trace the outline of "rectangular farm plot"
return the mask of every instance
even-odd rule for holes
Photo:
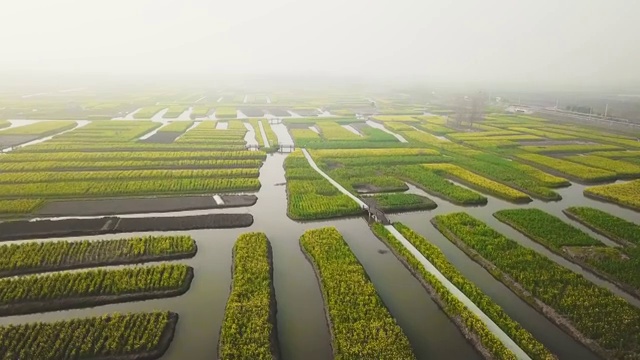
[[[571,207],[562,211],[572,219],[578,221],[584,225],[610,239],[617,242],[623,246],[629,246],[640,245],[640,225],[623,219],[598,209],[587,207]]]
[[[585,155],[583,156],[574,156],[566,157],[567,160],[578,163],[614,172],[621,178],[633,178],[640,177],[640,165],[633,164],[628,162],[590,155]]]
[[[430,194],[442,198],[455,204],[464,205],[479,205],[486,204],[487,198],[481,195],[476,192],[454,184],[423,165],[409,165],[405,166],[397,166],[387,168],[384,173],[409,182]]]
[[[188,109],[187,107],[178,105],[173,105],[175,106],[169,106],[168,110],[167,111],[163,116],[163,118],[168,119],[172,119],[176,118],[182,114],[182,113]]]
[[[542,137],[553,140],[565,140],[574,139],[577,137],[570,135],[555,133],[550,131],[546,131],[534,128],[522,127],[510,127],[507,129],[523,133],[525,133]]]
[[[114,143],[128,142],[135,140],[144,135],[161,126],[162,124],[158,122],[144,121],[104,121],[98,122],[94,121],[87,125],[75,130],[56,137],[46,143],[35,145],[29,148],[36,149],[40,147],[45,147],[62,144],[61,146],[77,144]]]
[[[540,166],[581,182],[592,183],[599,182],[612,181],[616,179],[617,177],[616,173],[609,171],[587,166],[564,160],[537,154],[515,154],[516,157],[529,163],[535,166]]]
[[[191,119],[196,119],[205,118],[211,113],[211,109],[209,107],[203,106],[194,106],[192,110],[191,115]]]
[[[390,156],[401,156],[424,155],[439,155],[438,150],[415,148],[391,148],[389,149],[342,149],[320,150],[312,150],[311,153],[314,157],[321,158],[344,158],[367,157]]]
[[[237,116],[237,109],[234,107],[219,107],[215,109],[215,117],[218,118],[236,118]]]
[[[509,161],[495,155],[485,154],[485,155],[470,157],[456,157],[452,162],[471,171],[490,179],[497,181],[533,196],[545,200],[561,200],[561,195],[550,189],[561,186],[568,186],[569,182],[564,179],[547,174],[536,168],[513,161]]]
[[[75,121],[42,121],[34,124],[21,126],[0,131],[0,148],[6,148],[22,144],[41,138],[68,130],[72,129],[78,125]]]
[[[77,121],[40,121],[33,124],[21,126],[4,130],[0,132],[0,136],[11,135],[41,135],[41,136],[53,134],[66,130],[71,129],[77,125]]]
[[[520,149],[526,151],[536,153],[572,153],[583,152],[602,151],[617,150],[621,149],[619,146],[602,144],[592,143],[590,144],[575,144],[559,145],[537,146],[532,145],[530,146],[521,146]]]
[[[503,199],[515,202],[530,202],[531,198],[522,192],[500,183],[483,177],[453,164],[428,164],[426,165],[422,165],[437,173],[443,174],[446,177],[451,177],[478,190],[483,191]]]
[[[195,240],[189,236],[182,236],[152,236],[136,237],[108,240],[57,241],[27,242],[0,246],[0,255],[4,260],[0,265],[0,277],[14,276],[28,274],[111,265],[129,264],[174,259],[190,258],[194,256],[197,250]]]
[[[212,121],[203,121],[197,126],[186,133],[177,140],[176,143],[181,144],[214,144],[232,147],[241,146],[244,148],[245,144],[244,137],[247,131],[242,122],[238,121],[231,121],[227,123],[227,129],[218,129],[217,126],[220,122]]]
[[[640,310],[612,292],[596,285],[590,281],[533,250],[521,245],[517,242],[507,238],[482,222],[465,213],[454,213],[437,216],[431,222],[453,243],[467,253],[475,252],[480,255],[472,258],[492,272],[496,278],[504,283],[520,297],[525,299],[540,311],[555,310],[561,317],[548,317],[557,324],[567,321],[586,337],[579,340],[601,356],[620,359],[635,356],[640,348]],[[533,298],[539,299],[535,302],[529,300]]]
[[[302,220],[321,219],[353,215],[357,215],[363,211],[355,201],[343,194],[328,181],[311,168],[301,151],[297,150],[293,154],[289,155],[285,161],[285,172],[287,191],[287,214],[291,219]]]
[[[151,118],[162,110],[166,108],[166,106],[162,105],[164,106],[150,106],[144,107],[139,111],[134,114],[134,118],[137,119],[151,119]]]
[[[320,121],[316,123],[316,127],[320,130],[322,137],[327,140],[359,140],[361,136],[353,133],[336,122]]]
[[[635,180],[624,183],[605,185],[590,187],[584,190],[584,195],[590,197],[611,202],[640,211],[640,180]]]
[[[98,269],[74,272],[57,272],[49,274],[23,276],[0,279],[0,316],[27,314],[37,312],[51,311],[155,298],[160,298],[181,295],[187,291],[193,277],[193,268],[180,264],[164,264],[150,266],[132,267],[110,270]],[[23,289],[30,289],[27,293]]]
[[[220,337],[218,347],[218,358],[223,359],[275,359],[279,353],[278,348],[276,321],[276,307],[275,290],[273,284],[273,270],[271,246],[265,234],[253,232],[240,235],[233,248],[233,279],[232,288],[225,309],[225,313],[220,332]]]
[[[314,123],[307,123],[304,129],[301,123],[296,122],[290,125],[291,129],[290,131],[297,145],[302,147],[317,148],[333,148],[337,149],[360,148],[390,148],[397,147],[401,145],[396,137],[381,130],[372,127],[362,122],[358,122],[354,119],[346,119],[338,121],[331,121],[319,120]]]
[[[136,357],[142,359],[160,358],[168,348],[174,333],[178,317],[177,313],[165,312],[154,312],[150,313],[114,314],[97,317],[66,320],[55,322],[41,322],[16,325],[9,325],[0,327],[0,337],[5,340],[3,350],[8,354],[20,354],[25,359],[54,360],[68,358],[70,354],[83,354],[88,358],[119,358]]]
[[[106,215],[139,214],[170,212],[193,210],[253,206],[258,199],[255,195],[200,195],[196,196],[168,196],[144,198],[105,199],[87,200],[62,200],[48,201],[34,211],[34,215],[45,216],[87,216]],[[220,199],[219,203],[216,198]]]
[[[494,215],[497,219],[509,225],[515,229],[561,256],[582,266],[636,295],[640,295],[640,270],[637,265],[640,260],[640,251],[633,247],[619,249],[605,246],[605,244],[558,218],[539,209],[514,209],[497,211]]]
[[[334,228],[323,228],[306,231],[299,240],[301,248],[313,266],[321,287],[328,321],[332,336],[333,351],[336,358],[353,359],[359,358],[368,359],[415,359],[408,339],[387,309],[380,298],[361,264],[352,252],[340,233]]]
[[[194,122],[188,121],[174,121],[159,128],[157,132],[151,136],[146,139],[140,140],[149,143],[153,143],[168,144],[172,143],[186,131],[191,128],[194,124]]]

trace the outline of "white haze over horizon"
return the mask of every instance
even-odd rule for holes
[[[307,0],[226,0],[116,0],[106,1],[84,0],[4,0],[0,6],[0,76],[51,74],[114,76],[241,76],[264,75],[335,77],[347,76],[377,79],[398,79],[464,83],[520,84],[526,86],[640,86],[640,2],[633,0],[438,0],[340,0],[311,1]]]

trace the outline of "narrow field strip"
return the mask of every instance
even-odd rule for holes
[[[52,134],[45,137],[40,138],[24,143],[14,146],[3,149],[0,152],[3,153],[7,153],[12,152],[17,149],[22,149],[22,148],[31,146],[46,142],[54,138],[55,137],[63,135],[85,126],[91,122],[85,121],[77,121],[75,127],[58,132]]]
[[[491,349],[496,353],[492,354],[502,359],[516,358],[519,359],[531,359],[531,357],[512,339],[488,316],[472,301],[461,291],[454,285],[419,251],[392,225],[385,225],[384,228],[408,251],[422,266],[430,275],[434,276],[436,280],[445,287],[447,291],[457,299],[483,323],[487,330],[491,332],[503,345],[511,354],[503,354],[504,350],[492,344],[495,348]],[[490,345],[492,340],[485,340]],[[481,328],[477,332],[482,333],[483,329]]]
[[[616,180],[617,176],[615,172],[609,171],[580,164],[539,154],[531,153],[515,154],[517,158],[533,165],[543,167],[562,174],[567,177],[583,182],[592,183],[611,181]]]
[[[259,169],[255,168],[237,168],[235,169],[196,169],[174,170],[138,170],[106,171],[60,171],[50,172],[46,171],[40,172],[4,172],[0,173],[0,184],[13,184],[28,183],[93,180],[101,180],[105,181],[114,180],[133,179],[174,178],[203,178],[207,177],[216,178],[255,178],[259,176]]]
[[[628,181],[630,182],[596,186],[587,188],[583,191],[585,196],[614,203],[640,212],[640,180]]]
[[[597,286],[588,280],[531,249],[525,247],[497,232],[482,222],[465,213],[453,213],[434,217],[432,222],[440,232],[519,296],[577,340],[601,356],[608,359],[621,359],[636,358],[640,352],[640,310],[608,290]]]
[[[0,326],[0,353],[13,356],[9,358],[48,360],[75,359],[80,356],[84,359],[129,359],[148,360],[160,358],[167,350],[172,340],[179,315],[171,312],[152,312],[148,313],[113,314],[97,317],[67,320],[55,322],[41,322],[18,325]]]
[[[570,207],[563,211],[566,215],[588,227],[594,231],[624,246],[640,246],[640,225],[615,216],[598,209],[586,207]]]
[[[275,290],[273,284],[273,268],[271,247],[269,241],[264,233],[253,232],[240,235],[233,248],[233,276],[232,287],[225,310],[218,347],[218,358],[222,360],[241,359],[253,359],[260,360],[279,359],[279,351],[277,335]]]
[[[300,238],[300,247],[313,267],[320,285],[325,305],[325,310],[332,340],[333,355],[337,359],[383,359],[394,360],[415,359],[409,341],[380,298],[362,266],[340,234],[334,227],[307,230]]]
[[[521,191],[517,190],[498,182],[485,178],[472,172],[453,164],[425,164],[424,166],[437,173],[442,173],[480,191],[484,191],[495,196],[512,202],[521,203],[531,202],[533,200]]]
[[[157,195],[196,194],[224,192],[257,191],[260,187],[259,178],[179,178],[169,181],[162,179],[137,180],[129,179],[116,182],[102,181],[86,181],[43,183],[0,184],[0,198],[27,198],[31,197],[50,198],[86,198],[140,195]]]
[[[189,289],[193,275],[193,268],[180,264],[163,264],[159,265],[111,270],[102,269],[73,272],[51,273],[53,274],[22,276],[0,279],[0,316],[16,315],[76,308],[91,307],[106,304],[176,296],[184,293]]]
[[[59,271],[73,269],[111,265],[118,265],[187,258],[194,256],[197,250],[195,241],[189,236],[147,236],[110,240],[56,241],[32,242],[4,245],[0,246],[0,277],[14,276],[42,272]]]
[[[640,298],[640,252],[635,247],[627,248],[613,248],[608,246],[579,229],[550,214],[538,209],[511,209],[494,212],[494,217],[517,230],[534,241],[541,244],[553,252],[573,262],[607,280],[635,296]]]

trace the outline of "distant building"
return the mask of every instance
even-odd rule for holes
[[[533,109],[528,106],[522,105],[511,105],[505,110],[508,112],[519,114],[531,114],[533,113]]]

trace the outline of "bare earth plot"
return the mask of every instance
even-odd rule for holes
[[[252,206],[258,201],[256,195],[221,195],[222,204],[218,204],[215,200],[213,196],[193,196],[171,197],[143,198],[104,199],[88,200],[55,201],[47,203],[36,211],[34,215],[45,216],[84,216],[130,214],[154,213],[206,209]]]

